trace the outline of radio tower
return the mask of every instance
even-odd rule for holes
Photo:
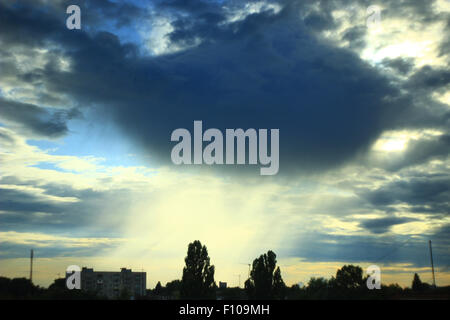
[[[432,274],[433,286],[436,287],[435,279],[434,266],[433,261],[432,248],[432,244],[431,240],[429,240],[429,244],[430,256],[431,262]]]
[[[33,258],[34,254],[33,249],[31,249],[30,256],[30,282],[32,282],[33,264]]]

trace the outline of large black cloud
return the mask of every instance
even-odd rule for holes
[[[297,170],[308,171],[327,169],[341,164],[367,149],[383,130],[395,127],[448,126],[449,112],[420,107],[429,102],[427,88],[440,89],[448,83],[448,72],[427,67],[421,70],[401,89],[408,89],[410,93],[404,94],[377,71],[348,50],[335,47],[317,39],[311,31],[317,29],[316,19],[311,12],[305,22],[299,18],[303,6],[294,1],[288,1],[279,13],[267,10],[234,23],[224,24],[225,16],[220,5],[206,2],[172,1],[159,3],[157,9],[184,13],[174,14],[173,31],[168,37],[175,43],[182,45],[199,38],[204,43],[180,53],[156,57],[142,56],[136,45],[121,42],[117,36],[108,32],[95,32],[95,23],[88,19],[85,31],[66,30],[60,16],[30,7],[17,9],[1,6],[1,38],[5,43],[43,47],[50,43],[55,44],[71,59],[72,72],[61,72],[50,63],[38,73],[48,91],[70,95],[80,106],[97,106],[99,121],[114,120],[118,127],[158,163],[170,163],[170,133],[178,127],[192,128],[193,120],[203,120],[206,127],[229,128],[280,128],[280,171],[290,175]],[[139,10],[128,5],[122,14],[114,4],[98,2],[88,7],[106,17],[108,12],[117,13],[113,21],[125,20],[127,14],[138,14]],[[324,15],[321,29],[333,27],[335,23],[330,16]],[[413,95],[419,86],[423,92],[420,100]],[[351,37],[351,30],[343,37]],[[320,2],[321,7],[332,8]]]
[[[9,10],[5,24],[9,27],[9,35],[26,33],[29,27],[33,26],[33,43],[41,39],[59,44],[72,61],[72,73],[60,72],[48,66],[44,71],[47,89],[71,95],[79,104],[100,105],[102,117],[114,119],[120,128],[153,156],[156,161],[169,162],[171,145],[169,138],[172,130],[181,127],[191,127],[193,120],[203,120],[206,127],[229,128],[280,128],[280,172],[290,173],[294,170],[324,169],[340,164],[366,148],[394,120],[407,111],[408,106],[393,86],[373,68],[348,51],[330,46],[315,39],[299,19],[295,6],[283,9],[280,13],[266,12],[250,15],[246,19],[224,27],[218,32],[206,35],[210,41],[181,53],[159,57],[140,57],[134,45],[121,43],[115,35],[105,32],[90,35],[56,27],[57,23],[51,16],[33,14],[33,11],[18,12]]]

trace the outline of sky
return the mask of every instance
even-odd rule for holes
[[[198,239],[207,246],[212,263],[216,266],[215,280],[242,286],[248,274],[248,263],[269,250],[275,251],[284,281],[289,285],[320,277],[331,278],[342,265],[380,266],[382,282],[410,286],[415,271],[427,282],[432,283],[428,240],[432,240],[437,285],[450,285],[450,15],[450,0],[326,1],[294,1],[180,0],[126,1],[2,0],[0,6],[0,276],[28,277],[30,248],[35,252],[33,282],[47,287],[71,265],[85,266],[109,272],[124,267],[147,271],[147,287],[181,278],[188,243]],[[170,139],[172,131],[180,127],[193,131],[193,121],[202,120],[204,128],[280,129],[279,171],[277,175],[261,176],[256,165],[173,165],[170,155],[174,144]],[[74,3],[81,8],[81,30],[66,28],[66,8]],[[373,22],[369,6],[379,7],[380,19]]]

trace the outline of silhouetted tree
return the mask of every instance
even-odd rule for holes
[[[360,287],[364,284],[363,277],[363,271],[361,267],[352,265],[345,265],[337,271],[336,276],[336,285],[341,288],[348,289],[355,289]]]
[[[89,292],[82,290],[69,290],[66,285],[66,278],[59,278],[54,280],[54,282],[49,286],[44,295],[43,298],[47,299],[58,300],[86,300],[103,299],[107,299],[107,297],[103,297],[98,295],[94,292]]]
[[[299,284],[295,284],[285,290],[287,291],[286,295],[287,299],[292,300],[306,299],[306,293],[305,289],[300,287]]]
[[[273,298],[281,299],[285,299],[284,298],[286,294],[286,286],[282,278],[280,269],[281,268],[277,267],[274,274],[273,279],[272,290],[273,290],[272,294]]]
[[[154,289],[154,291],[153,293],[156,295],[161,295],[162,293],[162,286],[159,280]]]
[[[250,278],[245,283],[245,287],[247,294],[250,299],[280,299],[284,298],[285,292],[285,285],[282,279],[279,267],[275,269],[276,265],[276,255],[273,251],[269,251],[253,261],[252,269],[250,274]]]
[[[170,298],[174,298],[176,299],[180,297],[181,285],[181,281],[179,280],[174,280],[165,284],[167,285],[165,286],[166,290],[166,295],[170,297]]]
[[[186,265],[183,270],[180,297],[186,299],[211,299],[215,297],[214,266],[210,266],[210,260],[206,246],[202,246],[200,241],[196,240],[188,245],[188,251],[185,260]]]
[[[13,297],[9,290],[11,281],[11,279],[4,277],[0,277],[0,299],[12,299]]]
[[[48,287],[47,293],[47,297],[51,299],[66,299],[64,300],[70,299],[82,290],[69,290],[66,286],[66,279],[64,278],[57,278],[59,279],[55,279],[53,283]]]
[[[393,298],[397,298],[400,297],[403,292],[403,290],[401,286],[396,283],[394,284],[390,284],[386,286],[384,285],[381,286],[381,290],[385,299]]]
[[[322,277],[318,278],[312,277],[309,281],[306,290],[307,299],[320,300],[329,298],[329,290],[331,286],[331,284],[335,281],[329,281]]]
[[[34,285],[29,279],[25,278],[15,278],[11,279],[4,277],[0,277],[0,299],[38,299],[42,298],[45,289]]]
[[[425,283],[422,282],[418,274],[416,273],[415,272],[414,277],[412,283],[412,290],[418,292],[419,292],[423,291],[429,287],[429,285]]]

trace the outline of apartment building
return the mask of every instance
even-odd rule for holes
[[[130,269],[122,268],[120,272],[101,271],[95,271],[91,268],[83,267],[81,273],[81,290],[95,292],[100,296],[105,296],[111,299],[115,299],[119,297],[123,294],[129,295],[132,299],[140,296],[144,296],[146,292],[146,272],[134,272]]]

